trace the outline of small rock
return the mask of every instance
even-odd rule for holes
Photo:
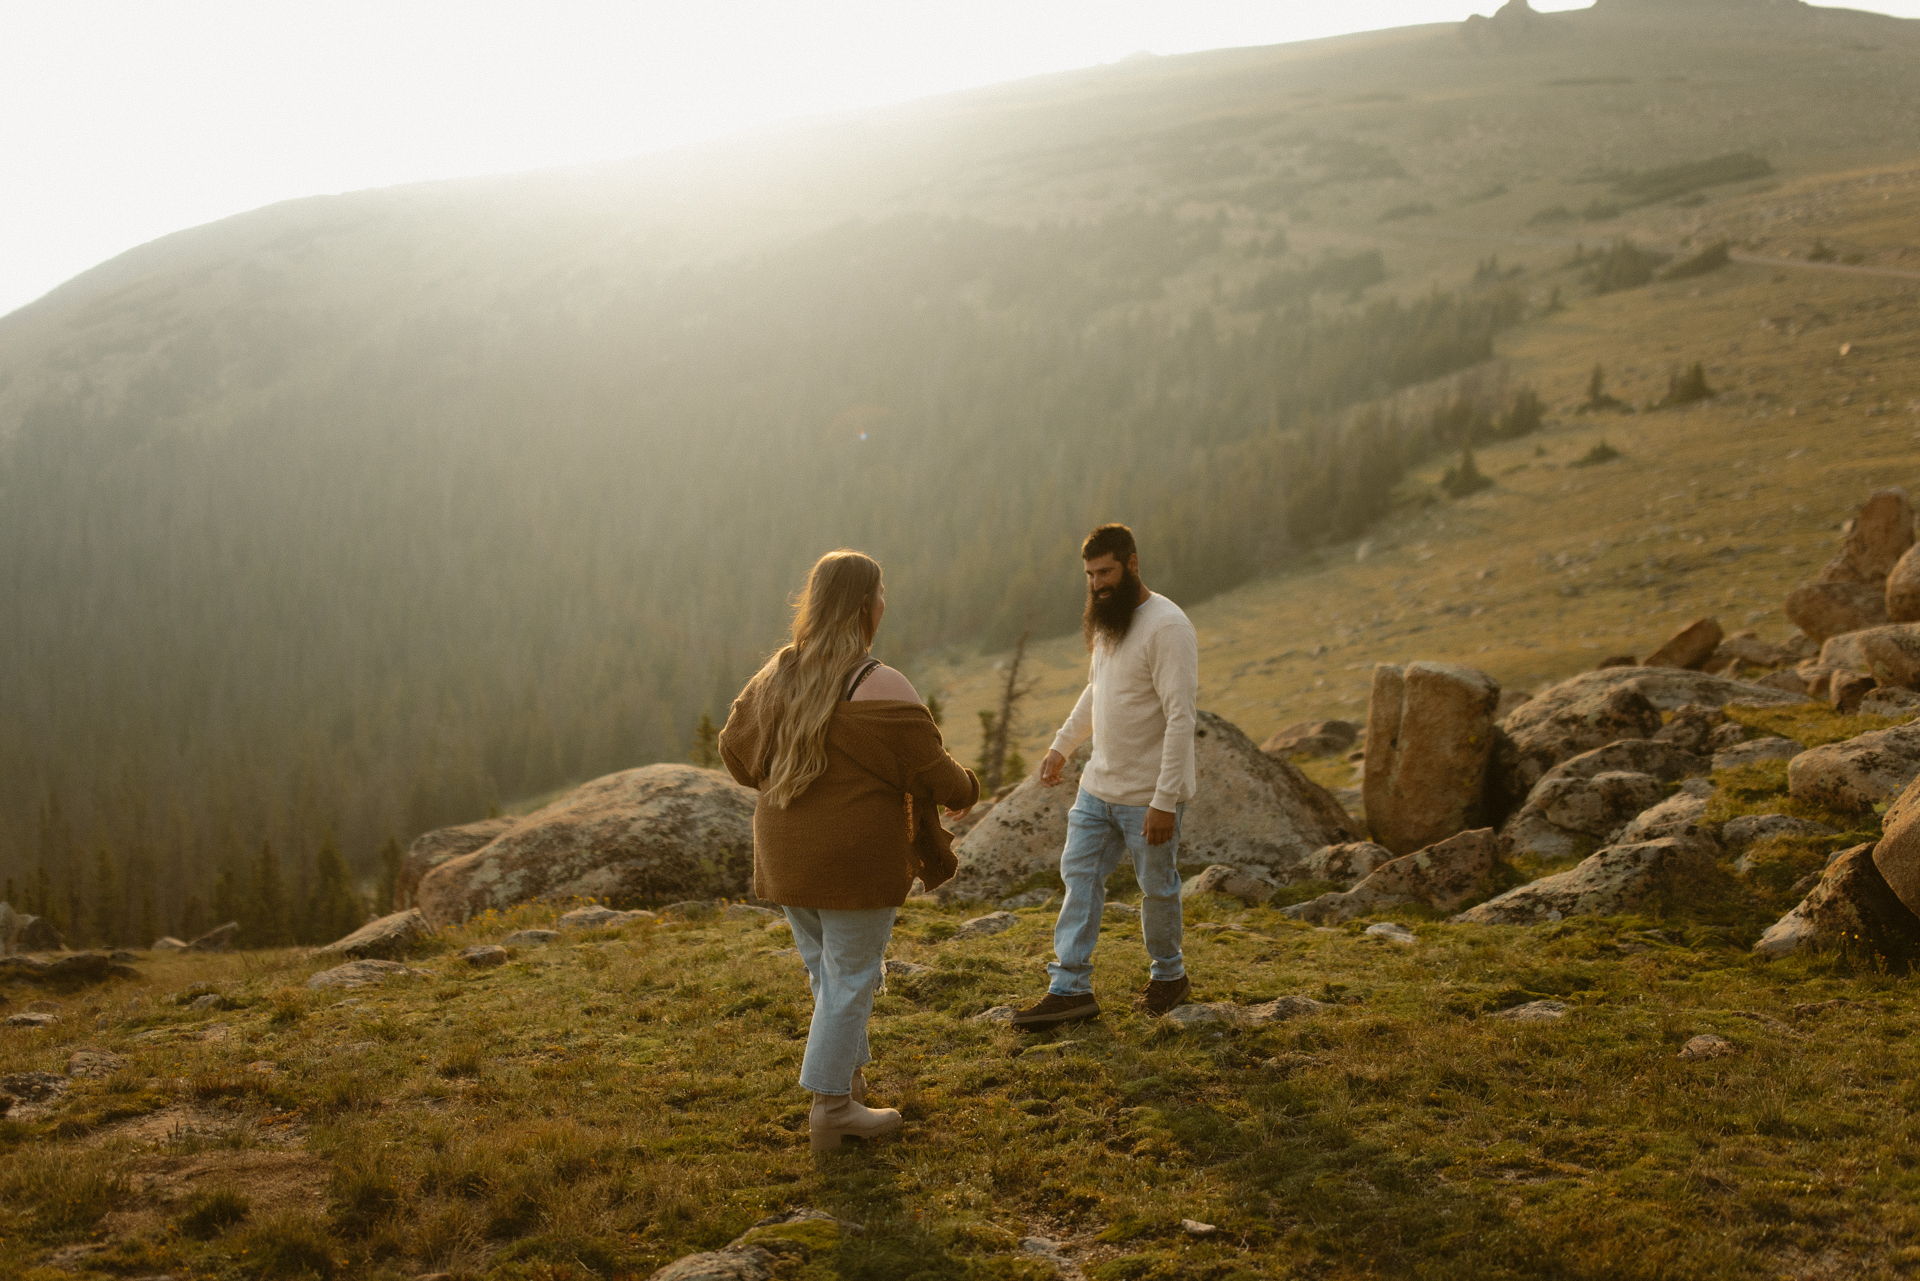
[[[683,919],[694,919],[714,913],[720,910],[725,900],[696,899],[679,901],[659,908],[658,915],[662,917],[677,917]]]
[[[1009,929],[1018,924],[1018,918],[1010,912],[999,911],[964,921],[950,941],[962,941],[994,935]]]
[[[1208,1236],[1217,1233],[1218,1229],[1216,1225],[1191,1219],[1183,1219],[1181,1223],[1182,1229],[1190,1235],[1195,1236]]]
[[[1696,670],[1703,666],[1723,639],[1724,634],[1719,622],[1711,618],[1700,618],[1687,625],[1644,660],[1643,667],[1664,667]]]
[[[186,946],[191,950],[201,952],[227,952],[240,928],[237,922],[229,922],[203,933]]]
[[[886,978],[911,979],[934,972],[933,967],[898,959],[888,958],[883,963],[883,973]]]
[[[1331,720],[1299,723],[1280,730],[1261,745],[1261,750],[1282,757],[1303,755],[1322,756],[1339,754],[1352,748],[1358,738],[1359,726],[1346,721]]]
[[[1706,837],[1702,825],[1712,788],[1705,780],[1690,780],[1682,787],[1697,787],[1697,791],[1684,790],[1639,814],[1626,827],[1619,837],[1620,843],[1634,843],[1666,837]]]
[[[214,993],[209,993],[197,997],[190,1002],[187,1008],[192,1011],[202,1011],[219,1010],[224,1007],[224,999],[221,995]]]
[[[642,921],[658,919],[656,913],[643,909],[625,911],[617,910],[596,904],[570,910],[555,921],[555,926],[560,929],[619,928]]]
[[[1140,916],[1140,908],[1136,905],[1109,901],[1103,905],[1103,916],[1136,917]]]
[[[1396,856],[1383,846],[1370,841],[1361,841],[1325,846],[1311,854],[1300,866],[1296,881],[1325,881],[1350,888]]]
[[[93,1047],[82,1046],[75,1049],[70,1056],[66,1068],[66,1075],[75,1078],[100,1078],[108,1076],[126,1066],[126,1060],[119,1055]]]
[[[1857,712],[1864,698],[1879,687],[1879,682],[1871,675],[1854,672],[1839,672],[1830,677],[1828,697],[1831,707],[1845,715]]]
[[[729,1247],[723,1250],[702,1253],[684,1257],[652,1273],[648,1281],[771,1281],[778,1260],[774,1254],[759,1246]]]
[[[782,914],[771,909],[745,903],[728,903],[722,911],[723,919],[733,920],[750,919],[763,922],[782,918]]]
[[[1017,909],[1041,906],[1053,898],[1053,891],[1045,888],[1035,888],[1001,899],[996,906],[1002,909]]]
[[[509,958],[505,948],[497,945],[476,944],[465,948],[457,954],[457,958],[476,968],[489,968],[504,964]]]
[[[1401,945],[1412,945],[1417,943],[1417,936],[1404,926],[1393,922],[1382,922],[1368,927],[1365,932],[1365,936]]]
[[[69,1083],[67,1079],[54,1073],[37,1071],[26,1071],[0,1075],[0,1092],[26,1103],[33,1104],[45,1103],[56,1098],[68,1089]]]
[[[1775,760],[1790,760],[1807,750],[1802,744],[1781,737],[1763,737],[1734,745],[1714,754],[1711,768],[1718,771]]]
[[[1718,1035],[1704,1034],[1691,1038],[1675,1056],[1683,1060],[1694,1061],[1719,1058],[1739,1054],[1738,1046]]]
[[[1728,850],[1740,849],[1759,842],[1781,836],[1828,836],[1836,834],[1832,827],[1810,820],[1777,814],[1742,815],[1728,821],[1721,829],[1721,842]]]
[[[1254,906],[1267,903],[1281,888],[1271,875],[1258,868],[1245,869],[1216,863],[1183,883],[1181,892],[1183,898],[1214,894],[1232,897]]]
[[[356,958],[377,957],[392,959],[412,954],[432,933],[432,928],[417,909],[409,909],[370,921],[338,940],[315,950],[316,955],[334,954]]]
[[[500,943],[504,947],[543,947],[552,943],[560,937],[558,931],[546,929],[533,928],[514,931],[503,938]]]
[[[1863,697],[1857,710],[1861,713],[1891,718],[1909,717],[1920,710],[1920,694],[1909,689],[1894,687],[1882,687],[1869,692]]]
[[[42,1028],[53,1026],[58,1020],[58,1016],[51,1014],[24,1012],[5,1017],[4,1025],[9,1027]]]
[[[1243,1007],[1231,1003],[1218,1002],[1214,1003],[1189,1003],[1176,1007],[1162,1016],[1165,1021],[1178,1027],[1190,1027],[1217,1024],[1238,1025],[1244,1021]]]
[[[969,1021],[992,1023],[1010,1023],[1018,1011],[1011,1005],[999,1005],[971,1016]]]
[[[1519,1022],[1551,1022],[1563,1019],[1570,1008],[1565,1002],[1549,999],[1541,999],[1489,1013],[1484,1017]]]
[[[171,936],[164,936],[155,940],[150,949],[155,952],[168,952],[188,950],[189,944]]]
[[[352,989],[380,983],[397,976],[426,976],[426,972],[393,961],[372,959],[363,959],[349,962],[310,976],[306,985],[309,989],[320,990],[333,988]]]
[[[1669,743],[1691,753],[1698,753],[1707,747],[1711,734],[1727,721],[1722,709],[1687,703],[1675,711],[1666,725],[1653,735],[1654,741]]]
[[[1021,1239],[1019,1245],[1022,1252],[1030,1254],[1046,1256],[1053,1256],[1059,1254],[1059,1245],[1051,1239],[1033,1236]]]
[[[250,1062],[246,1065],[246,1070],[260,1075],[271,1075],[280,1069],[277,1061],[261,1059]]]

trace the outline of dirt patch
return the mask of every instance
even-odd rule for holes
[[[108,1214],[101,1224],[109,1238],[140,1236],[160,1231],[190,1194],[226,1186],[238,1188],[249,1200],[251,1218],[293,1211],[319,1214],[325,1210],[330,1164],[305,1151],[224,1149],[187,1155],[158,1155],[132,1160],[125,1169],[138,1195],[136,1203]]]

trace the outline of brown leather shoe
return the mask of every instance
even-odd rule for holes
[[[1136,997],[1133,1004],[1135,1009],[1155,1017],[1163,1015],[1186,1001],[1191,987],[1190,979],[1184,975],[1178,979],[1162,981],[1158,980],[1150,981]]]
[[[1011,1022],[1015,1028],[1025,1031],[1043,1031],[1069,1023],[1098,1018],[1100,1013],[1098,1002],[1091,993],[1070,995],[1050,993],[1037,1004],[1015,1014]]]

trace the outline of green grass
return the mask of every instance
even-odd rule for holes
[[[1860,1275],[1889,1275],[1920,1261],[1920,1186],[1909,985],[1832,956],[1762,964],[1744,946],[1763,911],[1732,920],[1727,905],[1776,892],[1756,882],[1646,916],[1527,929],[1452,927],[1400,912],[1422,941],[1403,949],[1212,898],[1189,903],[1189,916],[1245,923],[1250,932],[1188,932],[1196,999],[1252,1002],[1297,992],[1330,1002],[1322,1013],[1264,1029],[1175,1031],[1131,1014],[1124,999],[1145,967],[1134,923],[1109,923],[1098,958],[1106,1018],[1040,1042],[1075,1041],[1056,1053],[1013,1055],[1033,1042],[965,1015],[1039,994],[1052,918],[1030,909],[1007,934],[958,944],[940,941],[964,912],[916,905],[904,911],[891,954],[936,967],[876,1000],[872,1097],[907,1114],[899,1140],[816,1160],[806,1149],[806,1099],[795,1083],[810,1008],[800,967],[772,952],[785,941],[748,922],[644,924],[531,952],[501,970],[470,973],[447,956],[425,962],[435,977],[313,999],[295,1021],[277,998],[316,966],[288,953],[155,961],[163,989],[188,975],[216,978],[245,1008],[212,1016],[143,1007],[102,1031],[35,1034],[0,1044],[0,1069],[46,1069],[82,1039],[130,1056],[129,1075],[228,1129],[199,1159],[237,1164],[273,1148],[264,1121],[295,1108],[306,1130],[291,1144],[325,1162],[306,1207],[252,1200],[243,1172],[184,1202],[165,1202],[140,1181],[167,1145],[66,1135],[60,1118],[99,1107],[90,1082],[20,1143],[0,1175],[0,1271],[26,1272],[55,1247],[125,1220],[109,1239],[128,1259],[167,1250],[170,1269],[210,1277],[408,1276],[435,1269],[498,1278],[642,1276],[677,1256],[726,1244],[770,1212],[810,1205],[866,1226],[858,1237],[812,1226],[775,1230],[784,1277],[1048,1278],[1053,1266],[1017,1248],[1029,1234],[1066,1240],[1089,1277],[1762,1277],[1826,1250]],[[1573,1006],[1557,1024],[1508,1024],[1487,1014],[1541,996]],[[1673,1055],[1701,1031],[1735,1040],[1740,1056],[1695,1065]],[[459,946],[553,915],[534,907],[448,935]],[[1762,860],[1797,866],[1820,853],[1806,847]],[[1181,1218],[1218,1224],[1217,1236],[1187,1237]],[[1796,1005],[1855,1002],[1796,1016]],[[227,1038],[196,1039],[217,1018]]]

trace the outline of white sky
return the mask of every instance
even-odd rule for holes
[[[806,115],[869,106],[1110,61],[1142,49],[1164,54],[1273,43],[1493,12],[1500,0],[625,0],[0,0],[0,315],[98,262],[162,234],[289,198],[448,177],[539,168],[637,154]],[[1920,18],[1920,0],[1864,0],[1854,6]],[[1533,0],[1539,10],[1583,8],[1587,0]]]

